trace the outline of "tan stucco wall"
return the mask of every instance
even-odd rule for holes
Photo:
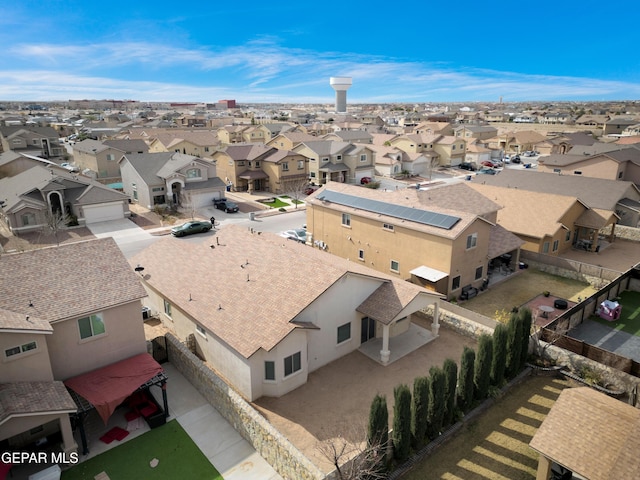
[[[538,163],[538,170],[542,172],[551,173],[559,169],[562,174],[573,175],[577,171],[581,172],[581,176],[614,180],[618,180],[618,173],[624,170],[620,163],[614,161],[602,156],[591,158],[565,166],[546,165],[543,163]]]
[[[95,313],[102,313],[106,331],[104,335],[81,340],[78,325],[78,317],[53,324],[54,334],[48,339],[48,343],[54,379],[63,380],[116,362],[147,351],[140,301],[133,302]]]
[[[50,363],[47,342],[47,338],[51,335],[23,333],[9,333],[3,332],[0,336],[0,383],[8,382],[29,381],[53,381],[53,375]],[[33,350],[8,357],[5,354],[5,350],[13,347],[17,347],[31,342],[36,341],[37,348]]]

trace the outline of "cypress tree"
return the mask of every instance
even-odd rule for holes
[[[474,371],[475,353],[473,349],[465,346],[461,357],[461,361],[458,385],[457,398],[457,403],[460,409],[464,412],[472,405],[473,397],[473,379]]]
[[[388,442],[388,433],[389,429],[388,422],[388,413],[386,397],[377,394],[371,405],[369,418],[369,422],[367,436],[367,441],[368,447],[375,450],[376,457],[379,457],[379,464],[383,466],[386,461],[386,454]]]
[[[458,372],[456,363],[451,359],[446,359],[443,365],[443,369],[445,376],[445,411],[443,419],[443,424],[445,427],[451,425],[453,422],[456,406],[455,402],[456,398],[456,389]]]
[[[510,319],[508,326],[507,356],[506,361],[506,371],[509,378],[515,377],[520,370],[520,364],[522,345],[522,333],[523,329],[522,320],[517,314],[513,314]]]
[[[491,377],[491,369],[493,357],[493,338],[487,334],[482,334],[478,340],[478,348],[474,372],[474,386],[475,398],[479,400],[483,400],[487,398]]]
[[[492,385],[500,387],[504,381],[506,363],[507,349],[508,330],[506,325],[502,323],[498,323],[493,333],[493,358],[491,368],[491,381]]]
[[[429,385],[431,380],[427,377],[417,377],[414,381],[411,416],[412,435],[413,445],[415,449],[419,449],[424,443],[426,435],[428,415]]]
[[[442,428],[445,405],[445,385],[446,381],[444,373],[440,367],[435,366],[430,368],[430,377],[428,401],[428,411],[427,434],[430,439],[436,438],[439,434]]]
[[[409,389],[405,384],[397,386],[394,390],[394,409],[393,430],[392,435],[394,458],[401,462],[407,459],[410,453],[411,441],[411,393]]]
[[[529,347],[532,324],[533,322],[531,310],[528,308],[521,308],[518,313],[521,319],[523,332],[522,333],[522,348],[521,353],[520,366],[519,370],[522,370],[524,368],[528,358],[529,352]]]

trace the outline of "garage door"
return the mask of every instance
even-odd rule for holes
[[[85,220],[86,224],[115,220],[124,218],[122,203],[119,202],[114,204],[105,204],[84,206]]]

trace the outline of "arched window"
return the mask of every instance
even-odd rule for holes
[[[192,168],[187,170],[187,178],[200,178],[201,176],[201,170],[198,168]]]

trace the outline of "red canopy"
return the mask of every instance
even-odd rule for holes
[[[121,361],[66,380],[64,384],[95,406],[106,425],[116,407],[141,386],[164,370],[147,352]]]

